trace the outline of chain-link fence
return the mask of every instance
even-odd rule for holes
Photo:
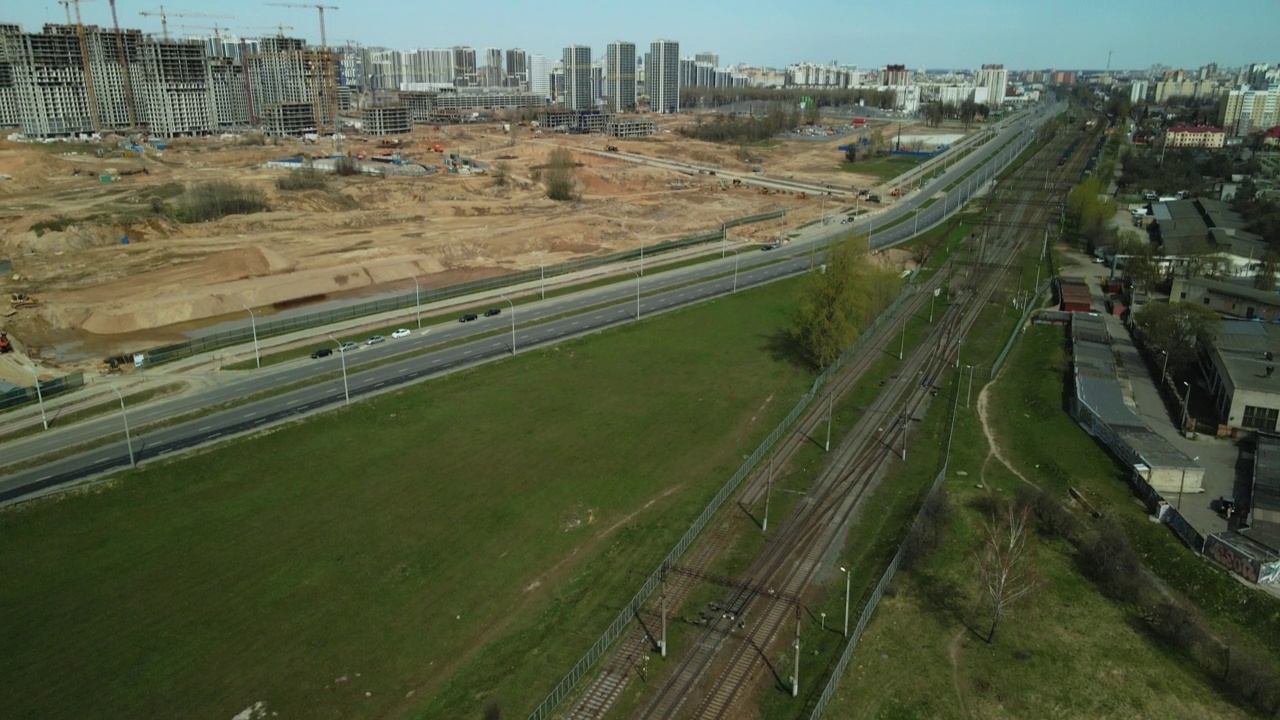
[[[53,380],[39,383],[39,391],[36,386],[28,387],[19,387],[0,395],[0,410],[3,410],[28,404],[35,403],[42,397],[46,399],[84,385],[84,378],[83,373],[75,373]]]
[[[329,310],[287,318],[261,321],[256,324],[257,337],[261,339],[385,312],[417,307],[418,305],[560,276],[616,263],[638,260],[642,253],[649,256],[724,239],[724,228],[782,218],[786,212],[776,211],[728,221],[718,230],[656,244],[645,248],[560,263],[438,288],[423,289],[380,299],[347,305]],[[143,353],[145,365],[156,365],[229,346],[251,342],[254,336],[252,326],[215,333],[179,343],[155,348]]]
[[[990,378],[994,379],[1009,355],[1019,334],[1025,326],[1031,313],[1036,309],[1034,301],[1028,301],[1020,318],[1001,352],[991,367]],[[1040,298],[1048,288],[1052,280],[1046,279],[1035,292],[1034,298]]]

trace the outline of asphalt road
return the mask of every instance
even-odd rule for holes
[[[816,257],[816,249],[854,227],[860,232],[872,231],[873,248],[886,247],[914,235],[915,220],[876,234],[873,229],[914,213],[915,208],[990,155],[1008,139],[1019,136],[998,161],[919,213],[920,230],[942,221],[944,205],[951,212],[981,186],[981,176],[991,177],[1032,139],[1027,130],[1047,116],[1045,112],[1009,125],[994,139],[948,170],[946,175],[877,216],[847,226],[833,221],[800,229],[791,244],[763,253],[758,245],[728,246],[724,258],[515,307],[517,349],[553,342],[634,319],[638,285],[641,317],[731,292],[735,275],[739,289],[808,271]],[[510,333],[464,342],[467,338],[510,327],[513,311],[506,307],[500,315],[470,323],[445,323],[416,331],[409,337],[346,353],[348,388],[353,398],[510,354]],[[122,415],[113,413],[1,445],[5,464],[22,463],[105,437],[118,436],[121,441],[72,455],[62,455],[41,466],[0,476],[0,505],[30,497],[130,465]],[[344,401],[341,377],[132,436],[132,454],[137,462],[164,456],[288,419]],[[138,407],[127,415],[131,427],[143,427],[340,370],[341,359],[337,354],[319,361],[299,360],[244,373],[218,386]],[[387,365],[361,370],[362,365],[392,359]],[[317,333],[317,346],[331,344],[323,333]],[[454,342],[461,344],[431,352],[430,347]]]

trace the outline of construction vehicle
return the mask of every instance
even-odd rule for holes
[[[436,143],[431,145],[431,151],[437,153],[444,153],[444,147],[441,143]]]
[[[11,307],[16,308],[35,307],[38,301],[33,296],[23,293],[10,293],[10,303]]]
[[[0,354],[4,354],[13,352],[13,346],[6,333],[0,332]]]
[[[612,145],[606,145],[604,149],[608,152],[615,152],[613,153],[619,152],[619,147]]]
[[[900,188],[895,187],[890,194],[893,197],[899,197],[903,194]]]

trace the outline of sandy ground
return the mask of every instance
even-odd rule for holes
[[[424,178],[332,177],[326,190],[279,192],[273,183],[284,171],[258,167],[268,160],[308,153],[328,154],[329,145],[305,146],[298,140],[247,146],[239,138],[176,141],[164,152],[149,152],[142,158],[95,157],[92,146],[34,146],[0,141],[0,258],[12,260],[12,272],[0,276],[0,292],[29,292],[40,300],[37,307],[12,313],[0,303],[0,326],[47,365],[75,365],[54,346],[79,344],[87,354],[79,359],[91,365],[103,357],[182,338],[182,332],[241,312],[241,303],[269,312],[274,308],[409,286],[416,274],[425,286],[439,286],[538,265],[539,253],[549,264],[715,229],[723,220],[786,208],[792,225],[817,217],[820,203],[785,193],[763,194],[758,188],[723,188],[715,176],[691,176],[582,153],[575,156],[579,201],[563,204],[546,199],[535,178],[552,146],[534,138],[532,128],[517,127],[513,138],[500,125],[420,126],[399,149],[407,160],[440,167],[443,158],[430,144],[493,164],[504,163],[510,180],[500,185],[491,175],[452,175],[441,172]],[[835,148],[854,136],[782,141],[750,150],[769,175],[863,187],[876,181],[839,170],[842,154]],[[627,152],[695,161],[733,170],[750,169],[734,147],[689,140],[670,130],[689,117],[662,120],[662,133],[644,140],[538,134],[537,139],[571,147],[602,149],[612,143]],[[209,181],[233,181],[253,187],[270,205],[270,212],[232,216],[208,223],[179,225],[151,211],[153,204],[174,203],[182,193]],[[780,221],[740,228],[746,239],[763,239],[780,232]],[[377,139],[348,139],[346,151],[380,153]],[[58,218],[75,221],[64,229],[37,231],[32,226]],[[118,175],[117,182],[101,183],[99,175]]]

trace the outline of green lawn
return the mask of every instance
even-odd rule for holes
[[[840,166],[843,171],[853,173],[872,176],[882,181],[891,179],[917,166],[931,158],[923,156],[891,155],[874,159],[852,163],[842,162]]]
[[[585,650],[729,475],[807,388],[812,376],[783,360],[772,338],[788,324],[799,280],[779,283],[379,397],[259,437],[233,441],[198,455],[128,473],[106,489],[0,513],[0,593],[6,714],[15,717],[229,717],[259,701],[281,716],[473,718],[487,702],[498,701],[511,718],[531,709]]]
[[[1034,566],[1042,586],[1003,623],[996,644],[989,646],[979,637],[989,626],[980,604],[972,557],[980,515],[970,502],[989,488],[1008,497],[1021,481],[991,458],[975,410],[979,383],[975,383],[973,409],[961,401],[947,487],[957,516],[942,550],[918,570],[895,579],[896,592],[882,602],[843,680],[827,716],[846,718],[1008,718],[1041,717],[1098,718],[1169,717],[1224,718],[1253,717],[1252,710],[1233,701],[1232,694],[1178,653],[1154,639],[1142,623],[1142,610],[1108,600],[1076,568],[1073,548],[1057,538],[1041,537],[1034,542]],[[1082,491],[1110,514],[1122,518],[1132,540],[1157,574],[1196,602],[1222,637],[1245,643],[1245,622],[1264,644],[1274,645],[1280,604],[1240,584],[1179,546],[1165,527],[1149,523],[1122,481],[1114,462],[1062,411],[1063,330],[1050,327],[1029,329],[992,395],[992,414],[999,437],[1021,473],[1065,500],[1068,486]]]

